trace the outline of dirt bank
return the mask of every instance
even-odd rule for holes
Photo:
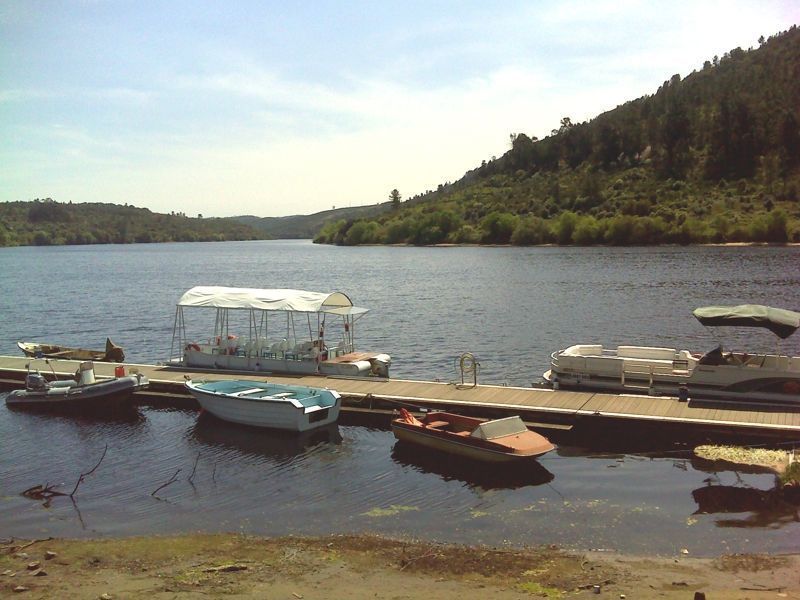
[[[741,598],[800,598],[800,556],[733,555],[714,559],[672,558],[641,558],[607,554],[574,554],[549,547],[515,550],[402,541],[369,536],[335,536],[320,538],[261,538],[232,535],[199,534],[168,537],[146,537],[103,540],[4,540],[0,557],[0,597],[39,598],[146,598],[150,599],[199,598],[333,599],[338,598],[411,600],[488,598],[503,599],[545,597],[550,598],[595,596],[594,585],[600,585],[601,598],[693,598],[695,590],[704,592],[709,600]]]

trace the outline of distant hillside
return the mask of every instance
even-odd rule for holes
[[[702,69],[687,76],[673,75],[654,94],[630,101],[587,122],[575,124],[567,117],[542,141],[522,133],[510,135],[510,149],[501,158],[485,161],[457,182],[440,185],[439,189],[410,199],[397,209],[376,217],[329,222],[315,238],[316,242],[343,244],[388,243],[434,244],[438,243],[561,244],[641,244],[749,241],[764,242],[800,241],[800,31],[795,25],[788,31],[759,42],[759,48],[745,51],[739,48],[705,62]]]
[[[353,220],[361,218],[374,218],[390,209],[390,202],[365,206],[332,209],[309,215],[298,215],[282,217],[268,217],[244,216],[232,217],[232,219],[252,227],[273,238],[296,239],[311,239],[329,222],[340,220]]]
[[[183,214],[157,214],[145,208],[101,203],[60,203],[48,198],[43,200],[0,203],[0,246],[126,243],[141,243],[187,241],[216,241],[266,239],[267,235],[244,224],[228,219],[215,218],[189,217]]]

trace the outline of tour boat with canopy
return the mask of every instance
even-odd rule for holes
[[[369,309],[354,306],[347,294],[339,292],[328,293],[286,289],[260,289],[207,286],[199,286],[191,289],[182,295],[177,305],[169,360],[168,364],[199,368],[277,373],[388,377],[391,358],[387,353],[359,352],[355,350],[355,324]],[[187,335],[187,309],[206,309],[215,313],[213,336],[202,341]]]
[[[614,350],[605,348],[601,345],[579,344],[551,354],[551,368],[543,377],[555,387],[620,392],[646,390],[650,393],[691,397],[776,403],[800,405],[800,357],[773,353],[724,352],[721,345],[704,354],[670,348],[635,346],[619,346]],[[761,305],[742,305],[738,306],[714,306],[698,308],[692,314],[705,326],[764,327],[782,339],[789,338],[800,326],[800,313]]]

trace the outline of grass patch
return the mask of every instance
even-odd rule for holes
[[[795,461],[788,466],[784,472],[780,475],[780,479],[781,485],[786,485],[793,482],[796,484],[800,483],[800,461]]]
[[[559,589],[544,586],[537,582],[524,582],[517,585],[519,590],[529,594],[552,599],[558,599],[563,597],[563,593]]]
[[[362,514],[371,517],[381,517],[394,516],[403,512],[412,511],[418,511],[419,507],[396,505],[391,505],[387,508],[374,508]]]

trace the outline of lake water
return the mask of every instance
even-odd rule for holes
[[[673,554],[686,547],[692,555],[753,551],[798,551],[798,510],[772,494],[773,476],[729,471],[717,472],[694,458],[681,441],[618,441],[612,445],[560,437],[557,449],[523,472],[500,472],[440,459],[433,460],[396,446],[389,430],[342,421],[338,426],[299,438],[232,426],[190,410],[167,410],[144,406],[120,415],[90,418],[27,413],[2,406],[0,416],[0,536],[96,536],[205,530],[277,535],[367,531],[447,541],[515,545],[553,543],[576,549],[605,548],[633,552]],[[800,309],[800,247],[615,248],[409,248],[316,246],[306,241],[0,249],[2,296],[0,354],[17,355],[16,340],[39,340],[101,348],[107,335],[125,348],[128,362],[154,363],[169,354],[176,300],[194,285],[342,290],[371,311],[358,324],[357,346],[391,353],[392,377],[455,380],[454,360],[464,351],[472,351],[481,363],[480,381],[526,386],[541,377],[552,351],[579,342],[646,344],[705,350],[722,340],[728,348],[775,349],[776,341],[767,331],[706,331],[690,315],[695,307],[708,304],[758,303]],[[97,471],[80,486],[75,503],[56,497],[48,508],[19,494],[35,484],[60,482],[70,492],[79,474],[95,465],[107,444],[107,454]],[[781,351],[800,355],[800,336],[782,342]],[[150,496],[179,469],[178,481]]]

